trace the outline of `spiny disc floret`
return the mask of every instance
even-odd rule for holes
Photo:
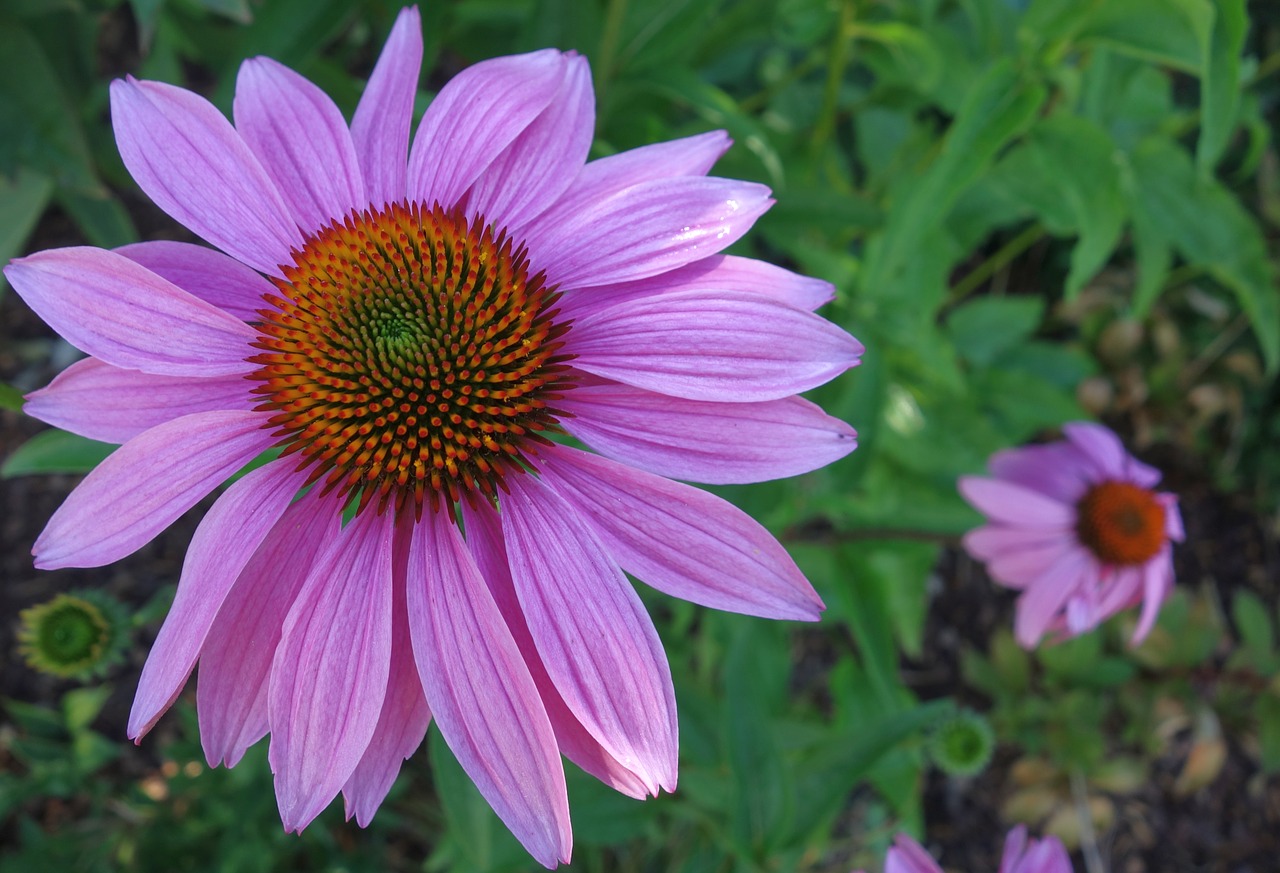
[[[1120,481],[1106,481],[1093,486],[1085,494],[1077,506],[1077,537],[1104,563],[1116,565],[1136,565],[1144,563],[1154,557],[1166,543],[1166,511],[1153,492],[1132,483]]]
[[[413,506],[415,512],[476,493],[494,497],[503,475],[525,469],[527,451],[547,439],[538,432],[555,429],[558,413],[550,406],[568,386],[561,348],[567,325],[555,322],[555,295],[540,273],[530,277],[526,251],[478,218],[470,222],[459,212],[402,203],[352,214],[310,236],[267,299],[255,346],[264,352],[248,359],[260,367],[249,377],[262,383],[254,389],[287,454],[300,453],[299,469],[311,468],[307,482],[357,498],[359,510],[375,501],[379,511]]]

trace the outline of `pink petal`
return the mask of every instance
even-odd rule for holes
[[[1024,588],[1038,578],[1055,562],[1062,559],[1065,552],[1075,546],[1075,541],[1071,536],[1063,534],[1053,540],[1034,546],[1005,552],[992,557],[987,564],[988,573],[997,581],[1011,588],[1018,589]]]
[[[1026,648],[1034,648],[1045,631],[1056,618],[1059,611],[1090,575],[1096,577],[1098,570],[1091,556],[1084,549],[1077,549],[1070,552],[1025,589],[1018,599],[1015,618],[1015,639]]]
[[[277,799],[285,830],[299,832],[323,810],[353,774],[375,731],[387,691],[391,654],[393,516],[366,512],[358,515],[322,549],[284,624],[282,637],[272,664],[269,683],[270,763],[274,775]]]
[[[1074,506],[1055,500],[1040,493],[1007,481],[980,477],[966,476],[959,479],[958,488],[964,498],[992,521],[1022,527],[1073,528],[1077,520]]]
[[[566,337],[565,352],[577,356],[573,366],[606,378],[669,395],[690,399],[740,403],[780,399],[821,385],[858,363],[863,346],[844,331],[816,315],[756,295],[700,292],[683,292],[624,303],[578,321]]]
[[[238,72],[233,110],[236,129],[277,187],[297,224],[306,232],[314,232],[368,205],[362,176],[352,137],[340,110],[327,94],[300,74],[267,57],[245,60]]]
[[[757,403],[721,403],[685,400],[615,383],[577,387],[556,403],[556,407],[577,417],[562,422],[568,431],[610,457],[664,476],[714,484],[756,482],[802,474],[829,464],[856,449],[856,434],[850,426],[826,415],[819,407],[797,396]]]
[[[397,524],[393,564],[393,589],[391,661],[387,692],[376,729],[362,758],[343,789],[347,820],[355,817],[361,827],[366,827],[392,787],[404,760],[408,759],[420,746],[430,723],[431,716],[415,664],[409,631],[406,597],[406,574],[413,519]]]
[[[253,401],[248,392],[249,385],[241,376],[225,376],[208,378],[154,375],[115,367],[91,357],[72,364],[44,388],[27,395],[23,411],[46,423],[89,438],[110,443],[124,443],[150,428],[188,414],[227,409],[250,409]]]
[[[1173,577],[1172,558],[1167,546],[1141,568],[1142,586],[1142,609],[1130,645],[1137,645],[1147,636],[1155,623],[1161,607],[1172,589]]]
[[[594,286],[640,279],[659,274],[721,251],[742,236],[773,203],[767,186],[722,178],[685,176],[643,182],[569,213],[563,203],[542,215],[526,236],[534,267],[546,270],[550,283],[568,287]]]
[[[1076,422],[1063,425],[1063,431],[1070,443],[1076,446],[1096,472],[1099,479],[1121,480],[1125,478],[1125,469],[1128,456],[1118,437],[1111,431],[1103,426],[1087,422]]]
[[[259,321],[258,310],[267,306],[262,295],[276,292],[275,287],[257,272],[225,254],[205,246],[169,241],[149,241],[123,246],[113,251],[143,266],[192,295],[246,322]]]
[[[566,318],[581,318],[620,303],[676,292],[696,290],[758,294],[796,308],[812,311],[834,298],[834,286],[827,282],[803,276],[765,262],[736,256],[712,255],[655,276],[623,283],[573,290],[562,298],[559,305]]]
[[[288,465],[275,463],[253,471],[227,489],[199,524],[187,551],[174,602],[151,649],[141,675],[129,719],[128,736],[136,741],[146,734],[177,697],[193,667],[218,613],[238,576],[287,507],[297,490],[298,478]],[[199,430],[188,423],[189,430]]]
[[[269,434],[261,429],[262,415],[245,411],[219,411],[191,414],[153,428],[127,442],[91,471],[56,511],[34,545],[35,565],[40,569],[104,566],[136,551],[270,444]]]
[[[287,508],[240,573],[219,609],[200,652],[197,701],[201,740],[209,766],[234,766],[249,747],[268,733],[268,694],[270,667],[280,641],[286,618],[322,547],[340,534],[340,508],[332,501],[319,501],[312,492]]]
[[[112,120],[121,157],[136,182],[162,210],[207,241],[257,270],[279,276],[279,265],[292,263],[291,251],[301,246],[302,238],[278,190],[253,154],[223,115],[202,97],[169,84],[128,79],[111,83]]]
[[[1164,507],[1166,514],[1166,521],[1165,528],[1167,537],[1171,540],[1177,542],[1183,541],[1185,537],[1185,532],[1178,505],[1178,500],[1175,495],[1164,493],[1158,493],[1156,497],[1159,503]]]
[[[649,181],[680,176],[704,176],[731,145],[731,141],[724,131],[717,130],[702,134],[640,147],[593,161],[587,164],[553,208],[544,213],[549,220],[560,220],[577,215],[584,210],[628,188]]]
[[[565,782],[554,735],[530,673],[479,572],[451,520],[438,513],[429,513],[415,528],[410,554],[407,595],[411,639],[419,673],[440,733],[492,808],[535,859],[549,868],[571,857],[572,839]]]
[[[1052,544],[1075,541],[1074,532],[1067,530],[1048,530],[1037,528],[1024,528],[993,524],[974,529],[963,535],[962,544],[971,556],[980,561],[989,561],[1006,553],[1024,550],[1032,550]]]
[[[922,847],[905,833],[899,833],[895,838],[894,844],[886,854],[885,873],[943,873],[942,869]]]
[[[247,374],[256,368],[245,360],[256,334],[245,323],[192,295],[122,255],[100,249],[81,247],[43,251],[12,262],[3,271],[19,295],[44,321],[77,348],[115,366],[168,376],[215,376]]]
[[[423,51],[420,15],[416,6],[401,9],[352,119],[351,134],[359,160],[369,202],[375,206],[403,200],[407,193],[407,151]]]
[[[636,774],[626,768],[591,736],[569,709],[549,676],[535,645],[520,607],[506,558],[506,547],[498,515],[488,507],[474,508],[464,502],[463,511],[467,535],[467,545],[528,667],[553,729],[561,752],[585,771],[615,789],[636,799],[648,797],[647,785]]]
[[[561,89],[548,105],[483,172],[473,186],[467,199],[469,211],[508,227],[518,226],[544,210],[560,196],[583,168],[594,134],[594,98],[589,67],[585,58],[570,53]]]
[[[512,579],[533,640],[554,684],[583,727],[619,762],[646,782],[649,793],[656,794],[659,786],[671,791],[676,783],[678,729],[670,671],[656,631],[633,588],[588,527],[568,503],[532,476],[518,476],[507,479],[510,493],[502,498],[502,521]]]
[[[1014,873],[1016,864],[1023,854],[1027,840],[1027,831],[1025,825],[1019,825],[1008,833],[1003,850],[999,873]]]
[[[576,516],[586,519],[607,550],[628,572],[664,593],[717,609],[777,619],[816,620],[824,604],[780,544],[762,526],[728,502],[699,490],[567,447],[558,446],[541,454],[539,464],[546,482],[573,508]]]
[[[480,176],[542,112],[558,93],[567,68],[566,57],[557,51],[548,49],[528,54],[495,58],[466,68],[446,84],[428,108],[415,137],[408,165],[408,189],[411,200],[428,204],[438,202],[446,208],[452,207]]]
[[[1000,451],[993,455],[988,464],[993,477],[1011,482],[1041,493],[1059,502],[1073,504],[1077,503],[1089,487],[1098,481],[1097,473],[1074,446],[1068,443],[1047,444]]]

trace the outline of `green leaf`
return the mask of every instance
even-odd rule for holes
[[[138,241],[138,234],[129,215],[119,200],[105,190],[82,192],[64,189],[57,195],[57,202],[75,221],[90,243],[101,248],[114,248]]]
[[[1059,113],[1034,126],[1024,143],[1004,160],[996,172],[1013,197],[1028,206],[1052,234],[1078,234],[1080,238],[1072,253],[1065,294],[1071,299],[1105,265],[1119,241],[1127,213],[1120,178],[1117,147],[1104,129],[1088,119]]]
[[[94,468],[118,446],[92,440],[60,430],[52,429],[37,434],[12,453],[0,467],[0,478],[10,478],[21,475],[86,473]]]
[[[1151,138],[1131,156],[1135,188],[1131,193],[1131,207],[1190,262],[1200,266],[1234,293],[1257,335],[1270,374],[1280,368],[1280,313],[1274,283],[1275,278],[1261,230],[1246,210],[1217,180],[1199,175],[1188,154],[1166,138]]]
[[[958,196],[980,176],[1001,148],[1030,125],[1047,95],[1043,84],[1025,81],[1009,58],[1000,60],[976,81],[944,138],[937,159],[917,176],[905,175],[902,190],[896,192],[883,236],[870,248],[862,287],[879,296],[900,298],[903,282],[926,242],[941,225]]]
[[[81,688],[67,692],[63,697],[61,703],[67,730],[73,734],[85,730],[96,718],[113,690],[107,684],[102,686]]]
[[[20,412],[23,406],[24,400],[22,393],[12,386],[5,383],[0,383],[0,409],[5,409],[16,412]]]
[[[1209,51],[1202,76],[1201,89],[1201,127],[1196,156],[1197,165],[1202,174],[1211,174],[1221,155],[1234,128],[1241,95],[1240,63],[1247,27],[1245,0],[1213,0],[1216,11]]]
[[[1268,609],[1259,597],[1250,591],[1242,589],[1236,593],[1232,601],[1232,615],[1244,646],[1261,655],[1270,654],[1275,646],[1275,638]]]
[[[965,359],[978,366],[986,366],[1005,352],[1019,345],[1034,333],[1044,317],[1044,301],[1037,297],[981,297],[962,305],[951,312],[945,325],[953,343]]]
[[[12,177],[7,177],[0,172],[0,263],[7,263],[22,252],[28,237],[47,206],[54,188],[53,182],[47,175],[26,169],[21,169]],[[8,284],[0,276],[0,292]]]
[[[41,46],[25,27],[7,21],[0,29],[0,129],[5,133],[0,139],[0,174],[11,175],[22,168],[49,176],[59,185],[85,190],[98,190],[100,186],[94,175],[87,143],[77,114],[59,84],[60,78]]]
[[[1273,694],[1262,694],[1257,702],[1258,736],[1262,768],[1266,773],[1273,774],[1280,771],[1280,699]]]
[[[1199,73],[1208,51],[1215,10],[1209,0],[1109,0],[1095,5],[1093,13],[1077,36],[1082,43],[1104,45],[1144,60],[1175,67],[1191,73]]]

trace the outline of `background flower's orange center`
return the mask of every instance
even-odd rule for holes
[[[555,294],[544,286],[542,273],[529,278],[525,252],[478,219],[470,224],[459,214],[395,203],[381,210],[355,213],[312,236],[276,285],[280,296],[268,295],[255,356],[257,388],[286,453],[301,453],[300,469],[311,467],[308,484],[324,479],[323,489],[359,496],[359,510],[376,498],[378,511],[412,505],[419,515],[425,499],[434,507],[475,491],[492,496],[504,472],[520,471],[531,444],[547,441],[537,431],[555,428],[555,411],[548,406],[564,387],[565,366],[558,354],[566,325],[553,323]]]
[[[1079,539],[1105,563],[1121,565],[1141,564],[1153,558],[1165,543],[1165,510],[1151,491],[1127,482],[1108,481],[1092,487],[1078,503],[1077,532]]]

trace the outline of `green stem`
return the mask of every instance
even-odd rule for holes
[[[1026,250],[1046,235],[1044,228],[1038,224],[1033,224],[1007,243],[991,256],[967,274],[951,288],[948,301],[953,304],[960,302]]]
[[[609,0],[598,51],[598,72],[599,80],[597,84],[598,102],[603,105],[606,88],[617,71],[614,69],[623,22],[626,15],[628,0]]]
[[[816,166],[835,130],[840,90],[843,80],[854,17],[854,0],[843,0],[840,12],[840,19],[829,48],[827,77],[824,92],[822,110],[813,134],[812,147]]]

